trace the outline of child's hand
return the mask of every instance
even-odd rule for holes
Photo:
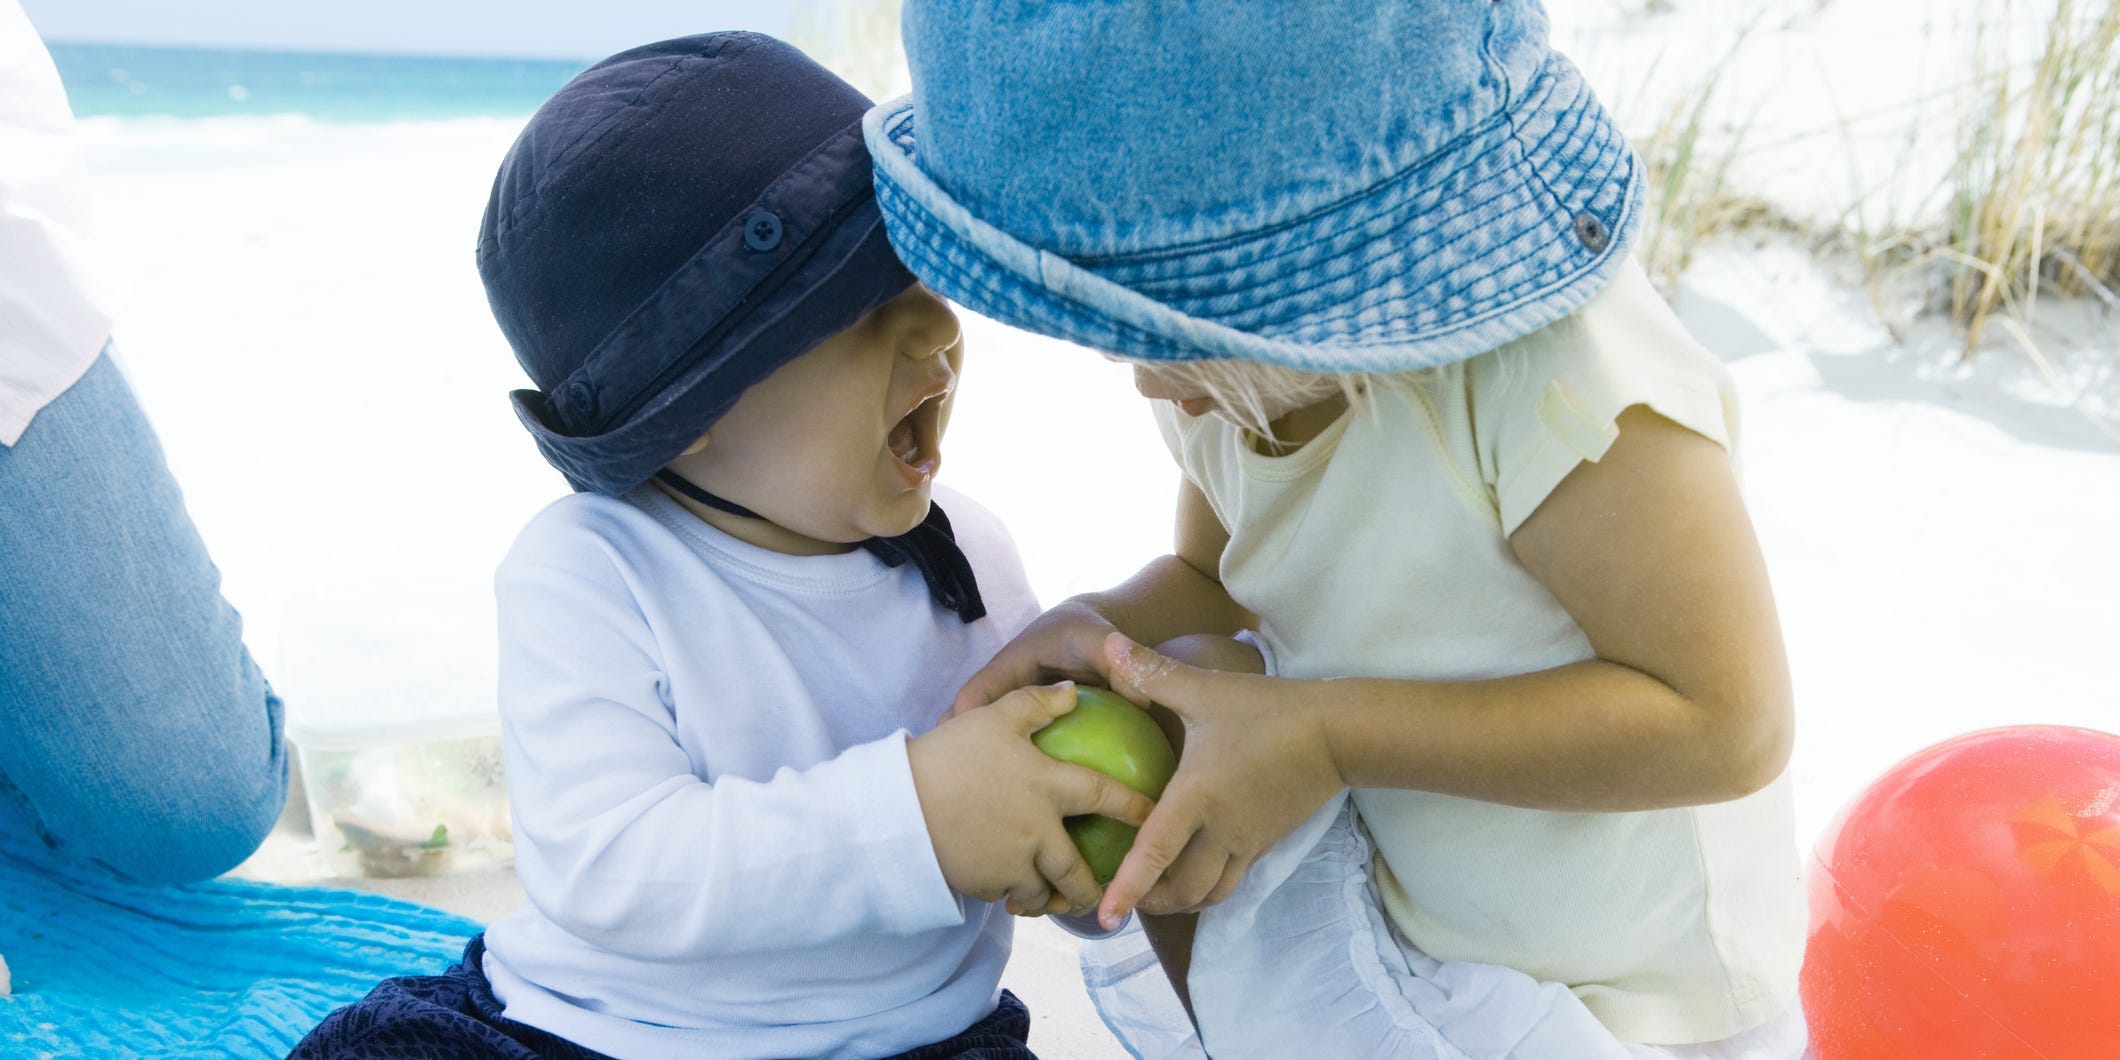
[[[1112,688],[1139,703],[1156,703],[1179,716],[1186,734],[1178,769],[1105,894],[1099,916],[1107,927],[1115,927],[1136,904],[1152,915],[1189,912],[1227,898],[1255,859],[1344,787],[1317,713],[1297,690],[1311,685],[1244,673],[1225,673],[1180,663],[1113,633],[1104,645]]]
[[[1074,680],[1092,680],[1101,684],[1106,666],[1103,660],[1104,640],[1116,630],[1112,624],[1085,605],[1072,601],[1059,604],[1030,624],[964,684],[946,717],[953,717],[987,705],[1020,688],[1053,679],[1054,675]]]
[[[946,719],[933,730],[907,742],[913,777],[943,877],[957,891],[984,901],[1007,901],[1010,911],[1023,915],[1087,910],[1096,906],[1102,891],[1064,828],[1063,817],[1099,813],[1134,825],[1145,821],[1154,803],[1104,773],[1050,759],[1030,742],[1029,736],[1075,706],[1074,685],[1065,683],[1020,689],[999,698],[991,706]]]

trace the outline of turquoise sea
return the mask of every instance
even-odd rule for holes
[[[164,116],[184,118],[298,113],[325,122],[374,122],[527,115],[589,62],[245,50],[56,42],[49,46],[77,117],[125,117]]]

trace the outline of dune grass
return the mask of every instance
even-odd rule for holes
[[[1947,230],[1932,254],[1949,275],[1951,314],[1965,328],[1965,351],[1971,354],[1998,313],[2021,322],[2033,316],[2042,287],[2073,295],[2101,295],[2109,301],[2120,280],[2120,5],[2057,0],[2043,40],[2025,43],[2011,33],[2017,0],[1993,0],[1999,17],[1983,20],[1973,36],[1969,61],[1975,77],[1960,119]],[[2035,58],[2028,70],[2017,61],[2028,50]]]
[[[1689,265],[1696,249],[1717,234],[1764,229],[1793,230],[1799,225],[1764,199],[1738,190],[1731,180],[1732,170],[1744,155],[1752,119],[1729,121],[1718,118],[1716,104],[1729,57],[1742,48],[1750,29],[1738,32],[1721,62],[1714,63],[1658,113],[1646,132],[1629,133],[1645,167],[1645,222],[1633,252],[1659,287],[1669,292]],[[1651,63],[1643,81],[1654,78],[1656,63]],[[1622,124],[1630,124],[1629,116],[1621,114]]]
[[[1746,142],[1747,124],[1718,115],[1722,72],[1745,44],[1746,33],[1646,131],[1633,134],[1648,168],[1649,222],[1636,252],[1662,287],[1671,288],[1700,244],[1719,236],[1770,229],[1794,234],[1815,246],[1841,245],[1860,261],[1879,319],[1896,334],[1904,334],[1906,308],[1947,317],[1959,330],[1963,357],[1971,357],[1999,326],[2016,348],[2041,361],[2031,330],[2042,294],[2091,299],[2120,312],[2120,4],[2107,0],[1981,0],[1964,14],[1961,74],[1948,121],[1906,129],[1910,158],[1945,137],[1950,161],[1933,187],[1909,187],[1896,176],[1853,173],[1848,205],[1838,220],[1800,221],[1733,186],[1732,171],[1754,147]]]
[[[2027,19],[2025,0],[1985,0],[1970,17],[1962,61],[1965,70],[1947,134],[1951,140],[1952,162],[1926,201],[1857,202],[1849,207],[1841,240],[1857,253],[1882,320],[1897,333],[1904,327],[1889,307],[1900,300],[1948,317],[1960,332],[1962,359],[1974,356],[1998,325],[2015,347],[2036,361],[2044,361],[2031,332],[2042,293],[2095,300],[2120,311],[2120,7],[2118,4],[2044,0]]]

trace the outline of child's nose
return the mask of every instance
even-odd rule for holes
[[[946,353],[961,342],[961,329],[957,319],[946,303],[923,287],[916,287],[898,300],[903,327],[899,348],[905,356],[920,360]]]

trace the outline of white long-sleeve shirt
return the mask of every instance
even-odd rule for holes
[[[75,383],[94,361],[110,334],[111,320],[85,262],[86,205],[72,113],[50,56],[16,0],[0,0],[0,445],[14,445],[37,412]]]
[[[501,706],[519,875],[530,905],[488,929],[484,969],[509,1016],[615,1057],[886,1056],[951,1036],[991,1012],[1010,945],[1010,918],[995,906],[958,896],[944,884],[916,795],[904,741],[932,727],[965,679],[1038,613],[1011,539],[991,514],[946,489],[937,494],[977,575],[989,616],[970,625],[934,605],[915,567],[888,568],[868,551],[800,558],[753,547],[716,530],[649,486],[621,500],[581,493],[555,502],[528,523],[498,571]]]

